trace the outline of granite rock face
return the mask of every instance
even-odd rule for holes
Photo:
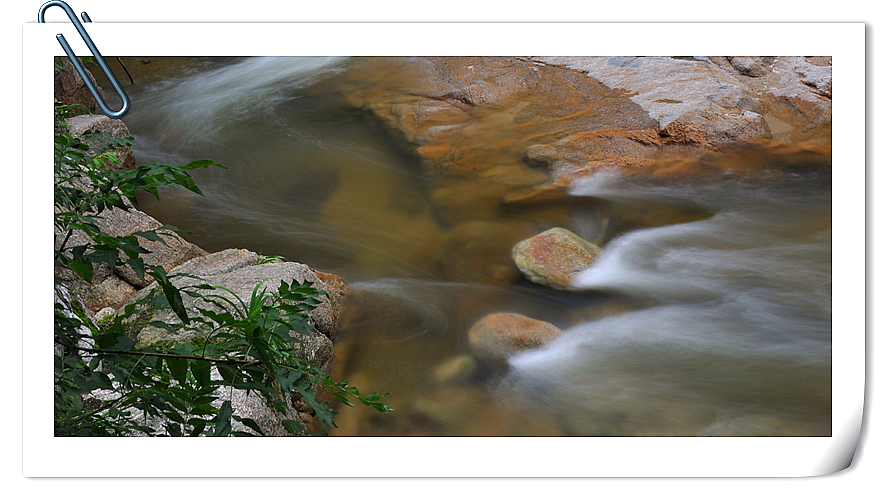
[[[80,115],[72,117],[66,120],[72,134],[81,136],[88,131],[101,133],[115,137],[124,138],[130,137],[130,133],[125,123],[121,120],[110,118],[102,114],[96,115]],[[117,148],[112,151],[117,154],[119,162],[117,165],[106,161],[105,168],[132,169],[136,167],[136,162],[131,145],[125,147]]]
[[[93,279],[90,284],[68,269],[56,269],[56,276],[73,292],[83,300],[89,312],[93,313],[105,307],[120,308],[134,292],[150,284],[154,279],[147,275],[142,280],[129,266],[117,266],[112,270],[106,263],[94,264]],[[138,236],[139,244],[152,253],[142,255],[145,265],[160,265],[168,272],[175,267],[195,257],[206,255],[204,250],[174,234],[162,235],[164,242],[150,241]],[[112,236],[125,236],[137,231],[146,231],[158,229],[163,225],[153,217],[133,208],[128,211],[117,209],[105,210],[96,220],[100,230]],[[67,240],[66,248],[89,243],[88,238],[81,230],[74,230]],[[55,228],[55,245],[58,250],[67,236]]]
[[[68,105],[80,104],[93,113],[99,111],[98,104],[90,91],[70,61],[65,57],[61,59],[63,71],[56,71],[54,78],[54,96],[56,100]],[[87,74],[98,91],[103,100],[106,98],[104,91],[97,85],[95,79],[89,70],[86,70]]]
[[[714,145],[741,140],[748,140],[765,134],[765,126],[757,100],[749,88],[733,74],[704,59],[682,59],[667,57],[554,57],[540,59],[544,62],[578,70],[611,88],[624,90],[631,94],[630,100],[640,106],[656,123],[656,134],[667,142],[701,145]]]
[[[495,209],[503,200],[527,199],[527,190],[540,190],[545,198],[567,189],[572,180],[607,168],[648,175],[668,174],[653,167],[663,154],[686,154],[754,141],[828,142],[831,134],[831,59],[827,57],[759,57],[715,56],[709,57],[431,57],[394,60],[384,75],[358,72],[353,91],[347,95],[352,104],[370,112],[407,141],[414,153],[422,159],[425,173],[431,177],[430,195],[446,221],[456,223],[471,219],[474,214]]]
[[[831,88],[832,72],[831,59],[810,57],[760,57],[714,56],[696,58],[654,57],[558,57],[540,58],[545,62],[578,70],[614,89],[624,89],[632,94],[631,100],[639,105],[658,122],[657,134],[668,141],[695,143],[705,147],[761,138],[784,140],[800,140],[828,135],[831,125]]]
[[[55,274],[68,288],[82,299],[88,312],[94,313],[106,307],[120,308],[135,291],[150,284],[153,280],[149,275],[141,279],[129,266],[117,266],[112,270],[106,263],[93,264],[93,278],[90,284],[68,269],[57,269]],[[167,271],[192,258],[207,254],[204,250],[175,234],[165,233],[161,235],[162,241],[152,241],[137,236],[138,244],[150,252],[141,256],[147,266],[161,266]],[[97,226],[102,232],[116,237],[127,236],[135,232],[156,230],[162,226],[160,222],[126,202],[130,210],[108,209],[95,216]],[[79,115],[65,120],[72,134],[79,137],[91,130],[119,137],[129,137],[129,131],[122,121],[109,118],[103,115]],[[79,229],[65,235],[55,227],[55,247],[57,251],[64,244],[66,249],[91,243],[85,233]],[[105,166],[109,168],[133,168],[137,165],[131,147],[115,149],[121,164],[117,165],[106,162]],[[66,73],[56,73],[58,90],[59,80],[66,81],[63,77]],[[66,59],[70,72],[77,74]],[[83,99],[79,94],[69,98]],[[89,186],[77,186],[84,190]]]
[[[229,249],[193,260],[173,269],[170,274],[189,274],[171,278],[171,282],[179,288],[200,284],[205,284],[215,287],[224,287],[212,292],[237,302],[236,297],[248,303],[256,286],[272,291],[276,290],[281,281],[289,283],[295,280],[299,283],[312,282],[316,288],[324,289],[325,284],[307,265],[291,262],[282,262],[256,265],[257,254],[245,250]],[[320,334],[303,336],[305,360],[316,362],[320,366],[326,366],[332,355],[332,343],[330,339],[335,333],[336,315],[339,308],[338,297],[335,292],[320,298],[322,303],[308,314],[311,323]],[[162,329],[147,325],[134,335],[138,347],[162,343],[183,342],[190,339],[193,333],[180,332],[174,335]],[[198,315],[197,307],[217,309],[201,299],[183,294],[184,305],[189,315]],[[162,321],[168,323],[179,323],[178,319],[171,310],[153,311],[147,321]],[[142,299],[158,287],[155,283],[137,292],[129,302],[134,303]],[[211,293],[202,289],[201,295]]]

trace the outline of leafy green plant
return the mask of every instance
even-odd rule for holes
[[[159,188],[185,188],[197,194],[203,195],[188,171],[212,166],[226,168],[210,160],[198,160],[184,166],[175,167],[157,162],[128,170],[107,169],[106,165],[119,163],[117,155],[107,150],[133,145],[132,138],[116,138],[104,133],[88,132],[84,135],[86,142],[69,134],[64,125],[58,124],[55,136],[55,175],[54,194],[55,210],[54,223],[64,236],[55,251],[55,265],[69,267],[87,281],[91,281],[93,264],[106,263],[113,268],[125,261],[143,280],[146,269],[140,256],[149,252],[139,245],[137,236],[153,241],[164,241],[161,235],[173,235],[177,228],[166,225],[152,231],[143,231],[120,237],[112,236],[100,230],[97,219],[105,210],[116,209],[127,211],[138,205],[137,190],[144,190],[159,199]],[[89,243],[68,246],[76,229],[83,232]],[[57,120],[65,115],[65,111],[56,111]]]
[[[57,72],[65,72],[64,66],[66,58],[67,57],[57,56],[54,59],[54,70]],[[90,56],[78,56],[81,62],[81,64],[86,63],[90,63],[97,66],[97,64],[94,58]]]
[[[283,413],[288,409],[285,395],[294,394],[312,409],[326,434],[328,425],[335,427],[334,419],[338,412],[316,398],[316,388],[323,388],[348,405],[353,406],[348,396],[354,397],[364,404],[383,412],[393,411],[378,400],[385,395],[375,393],[363,396],[358,389],[331,379],[329,375],[304,360],[303,343],[306,335],[319,333],[309,323],[307,313],[322,303],[317,297],[326,293],[306,283],[281,281],[276,291],[268,291],[264,280],[255,286],[249,300],[244,300],[228,289],[204,284],[194,286],[185,292],[214,307],[198,307],[200,314],[193,320],[202,336],[200,356],[227,360],[218,367],[226,384],[233,388],[262,391],[271,406]],[[283,424],[291,433],[301,433],[305,430],[297,420],[284,420]],[[225,291],[229,294],[212,293],[200,294],[197,290],[212,292]]]
[[[280,256],[264,256],[261,252],[258,254],[257,263],[260,264],[264,264],[281,262],[285,262],[288,260],[284,257]]]
[[[137,434],[180,436],[263,435],[262,429],[255,421],[235,414],[229,398],[235,388],[260,394],[271,408],[286,415],[296,398],[310,407],[326,433],[338,412],[317,399],[317,389],[323,389],[350,406],[353,398],[384,413],[393,410],[379,401],[385,394],[364,395],[356,388],[335,380],[305,360],[301,350],[305,338],[316,333],[306,314],[320,303],[318,296],[323,293],[307,283],[281,282],[276,290],[268,291],[264,282],[257,284],[248,301],[225,289],[202,284],[179,288],[174,283],[178,275],[168,275],[162,266],[147,266],[141,256],[150,252],[140,245],[139,238],[166,243],[163,237],[180,231],[171,225],[116,238],[101,230],[99,222],[106,209],[130,210],[139,204],[135,194],[140,189],[158,197],[162,188],[182,188],[203,195],[188,171],[222,165],[202,159],[181,167],[155,163],[130,170],[109,170],[104,167],[117,162],[117,155],[106,150],[133,144],[131,138],[117,138],[95,133],[73,138],[62,121],[71,107],[57,106],[55,144],[55,224],[58,236],[54,258],[55,266],[70,269],[86,281],[92,280],[94,265],[129,266],[143,281],[147,274],[155,279],[157,287],[138,302],[130,303],[109,320],[95,324],[75,297],[56,281],[55,332],[55,433],[60,436],[121,436]],[[153,308],[171,308],[182,323],[146,322],[151,326],[187,336],[190,340],[177,344],[136,348],[133,332]],[[289,418],[281,423],[290,434],[301,435],[307,432],[301,421]],[[182,294],[197,299],[196,312],[187,310]],[[240,422],[248,431],[233,430],[232,421]]]

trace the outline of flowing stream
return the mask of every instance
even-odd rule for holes
[[[126,86],[133,105],[125,121],[135,139],[136,161],[181,164],[208,157],[230,167],[193,173],[206,198],[175,190],[163,192],[159,203],[145,196],[142,209],[162,221],[194,232],[190,240],[210,252],[234,247],[282,257],[342,276],[350,289],[343,306],[334,375],[367,391],[390,392],[391,415],[347,407],[338,419],[338,435],[829,435],[831,431],[831,166],[822,164],[766,169],[767,175],[710,177],[696,180],[654,181],[601,173],[574,183],[571,203],[524,211],[478,213],[475,222],[484,236],[481,253],[507,254],[516,242],[550,227],[565,226],[604,247],[599,261],[577,278],[584,292],[559,292],[521,280],[494,284],[453,275],[453,263],[474,259],[472,238],[453,248],[454,234],[428,190],[420,159],[373,116],[349,104],[346,97],[355,80],[366,74],[401,85],[424,75],[411,72],[411,60],[328,58],[124,58],[137,84]],[[492,312],[515,312],[553,323],[565,333],[540,349],[513,356],[506,371],[483,373],[459,383],[439,383],[440,367],[468,353],[467,330],[479,319]],[[765,161],[753,150],[743,159],[751,164]]]

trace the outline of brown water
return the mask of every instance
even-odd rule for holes
[[[690,181],[652,181],[602,174],[575,184],[571,200],[517,209],[478,201],[504,187],[483,177],[460,179],[457,189],[466,196],[442,198],[431,192],[433,181],[405,142],[368,113],[348,103],[357,82],[367,79],[407,91],[423,86],[427,75],[409,59],[227,58],[125,58],[137,85],[126,85],[133,107],[125,120],[136,140],[137,161],[181,164],[207,156],[232,169],[195,172],[205,199],[177,191],[163,193],[159,203],[145,197],[143,209],[164,222],[194,231],[191,240],[210,252],[234,247],[285,257],[343,277],[348,285],[333,374],[366,390],[393,393],[387,401],[397,412],[383,415],[364,408],[344,410],[338,419],[340,435],[829,435],[831,402],[831,184],[829,158],[778,157],[766,149],[745,151],[740,160],[754,166],[768,162],[767,175],[723,175]],[[477,371],[473,378],[447,384],[436,381],[436,369],[468,353],[466,331],[486,313],[513,311],[553,323],[566,333],[542,349],[513,357],[506,372]],[[553,226],[564,226],[605,247],[599,262],[579,278],[588,292],[558,292],[517,279],[508,258],[512,244]],[[495,134],[496,141],[478,141],[479,154],[508,173],[514,188],[539,182],[538,174],[514,157],[535,131],[511,124],[507,114],[478,115],[477,132]]]

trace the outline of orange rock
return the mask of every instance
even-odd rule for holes
[[[468,335],[470,346],[475,354],[483,359],[502,359],[518,351],[535,348],[561,335],[561,330],[549,323],[533,319],[519,314],[509,313],[494,313],[483,318],[470,328]]]
[[[553,228],[529,239],[522,241],[513,247],[512,256],[517,266],[528,279],[534,282],[557,289],[572,289],[571,283],[576,274],[590,267],[597,257],[600,250],[597,246],[584,240],[573,232],[563,228]]]

